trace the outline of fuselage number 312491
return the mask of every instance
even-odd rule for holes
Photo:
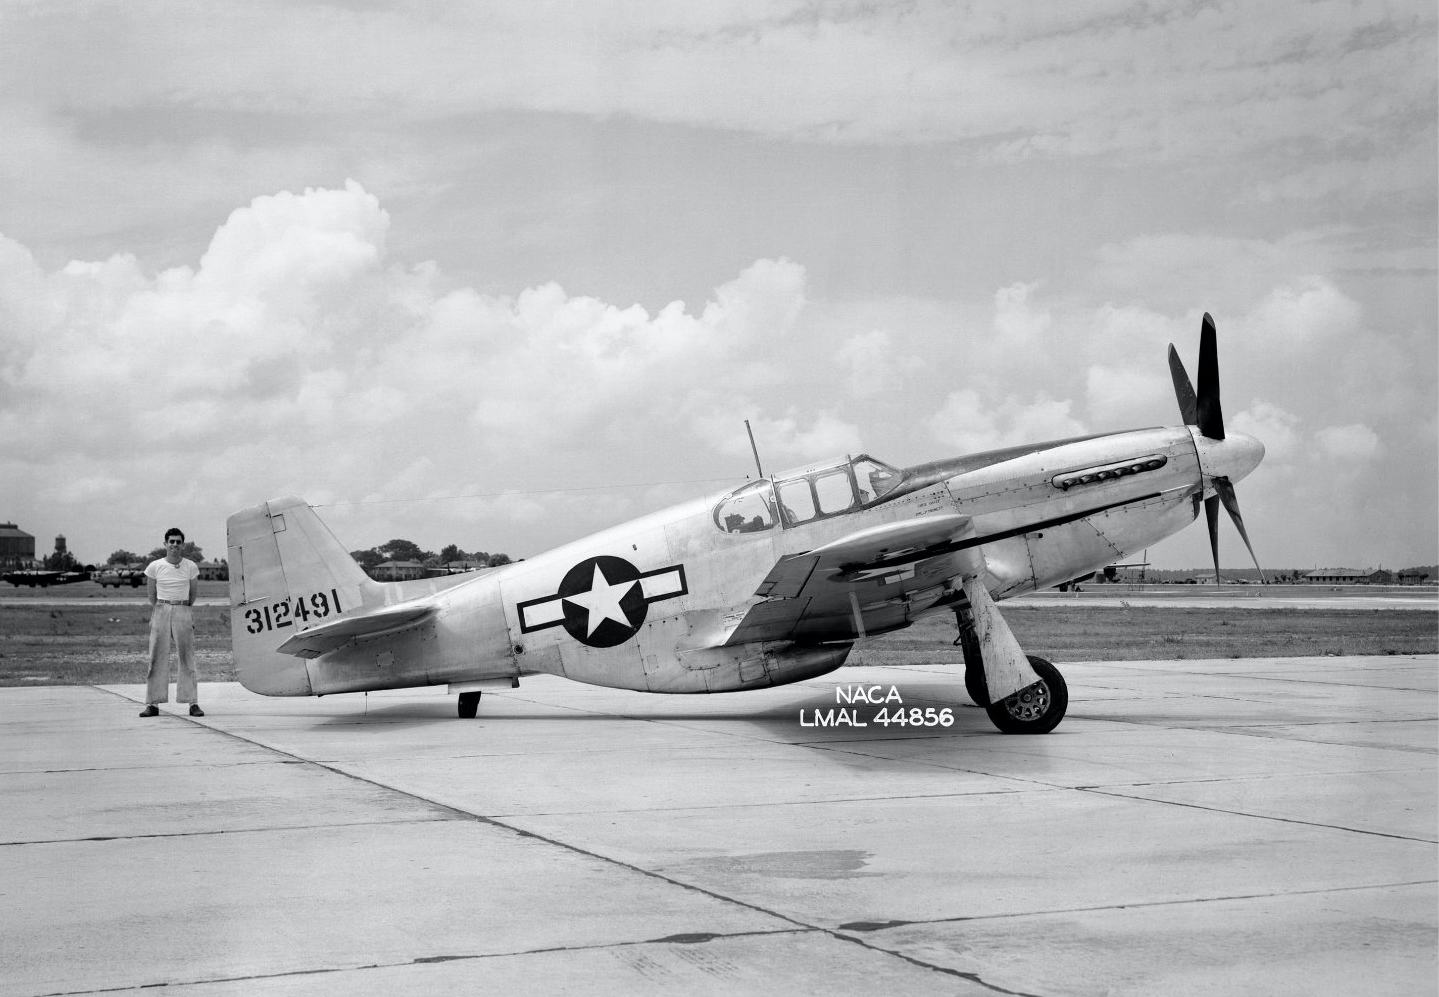
[[[343,612],[337,589],[326,591],[297,595],[268,604],[247,609],[245,615],[247,633],[254,634],[307,623],[313,619],[320,619]]]

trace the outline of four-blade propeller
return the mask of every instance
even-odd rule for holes
[[[1202,323],[1198,367],[1198,393],[1194,388],[1173,344],[1169,346],[1168,358],[1177,399],[1185,423],[1196,428],[1204,439],[1217,445],[1226,439],[1220,398],[1215,325],[1210,315],[1205,312]],[[1228,476],[1220,474],[1209,475],[1203,466],[1215,493],[1205,499],[1205,511],[1215,569],[1215,583],[1220,583],[1218,544],[1218,513],[1221,503],[1236,526],[1260,574],[1261,581],[1265,580],[1241,516],[1233,484]],[[1201,450],[1201,466],[1205,463]]]

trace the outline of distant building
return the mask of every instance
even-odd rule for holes
[[[204,580],[228,580],[228,565],[223,562],[207,561],[199,561],[199,579]]]
[[[35,537],[18,528],[14,523],[0,523],[0,565],[7,568],[28,567],[35,562]]]
[[[377,566],[371,570],[371,577],[379,581],[399,581],[419,579],[426,576],[427,570],[421,563],[414,561],[387,561]]]
[[[483,569],[489,566],[486,561],[463,559],[446,562],[440,566],[440,570],[447,574],[461,573]]]
[[[1430,576],[1428,572],[1416,570],[1400,571],[1397,578],[1399,584],[1408,585],[1415,585],[1422,584],[1429,580]]]
[[[1305,582],[1316,584],[1384,584],[1391,580],[1392,576],[1388,571],[1369,569],[1325,568],[1308,573],[1303,577]]]

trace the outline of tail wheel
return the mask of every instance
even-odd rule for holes
[[[1007,734],[1042,734],[1052,731],[1066,715],[1068,700],[1067,686],[1060,672],[1047,659],[1027,654],[1028,661],[1041,681],[987,707],[987,712],[991,720],[1000,731]]]

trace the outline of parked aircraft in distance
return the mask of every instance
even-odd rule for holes
[[[17,588],[23,585],[32,588],[38,586],[43,588],[53,585],[61,585],[87,580],[90,576],[89,571],[77,570],[33,569],[20,569],[4,573],[0,581],[8,582]]]
[[[1094,435],[951,458],[901,469],[861,454],[745,482],[731,491],[666,509],[527,559],[474,574],[392,583],[371,581],[304,500],[280,498],[236,513],[227,520],[234,657],[244,687],[271,696],[301,696],[443,684],[458,695],[459,716],[474,717],[483,687],[516,685],[526,674],[547,673],[598,685],[665,693],[707,693],[757,688],[813,678],[842,666],[855,641],[904,628],[927,614],[954,613],[964,654],[966,688],[1002,732],[1044,734],[1060,722],[1068,705],[1067,686],[1051,662],[1023,653],[995,602],[1092,573],[1183,529],[1204,505],[1218,577],[1217,512],[1222,503],[1250,548],[1232,486],[1260,463],[1265,448],[1252,436],[1225,432],[1220,404],[1214,324],[1206,313],[1201,332],[1197,394],[1171,344],[1168,361],[1185,425]]]
[[[1056,586],[1062,592],[1073,590],[1078,593],[1080,584],[1102,574],[1106,582],[1113,582],[1117,580],[1119,571],[1135,568],[1145,569],[1151,564],[1147,560],[1139,562],[1123,562],[1106,565],[1101,571],[1092,572],[1088,574],[1071,579]]]

